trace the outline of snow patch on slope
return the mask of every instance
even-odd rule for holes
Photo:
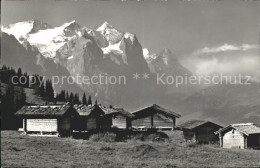
[[[69,60],[74,58],[73,54],[71,57],[70,55],[67,59]]]
[[[22,38],[20,37],[23,37],[32,30],[33,26],[33,22],[31,21],[24,21],[26,22],[21,22],[14,24],[12,24],[7,27],[2,27],[2,31],[8,34],[9,35],[14,35],[17,40],[21,43],[23,42]]]
[[[123,54],[123,52],[120,48],[120,42],[115,44],[111,45],[106,46],[108,47],[102,48],[100,49],[102,49],[104,54],[109,54],[110,52],[114,52],[119,54]]]
[[[36,33],[30,34],[31,29],[32,31],[33,25],[33,21],[22,22],[11,25],[3,29],[4,32],[14,35],[21,44],[25,41],[22,39],[26,39],[31,45],[36,46],[43,56],[52,58],[56,56],[56,51],[60,48],[66,43],[76,36],[82,36],[82,33],[79,25],[74,20],[68,23],[64,23],[62,26],[48,29],[40,30]],[[68,35],[67,31],[71,29],[73,31]]]

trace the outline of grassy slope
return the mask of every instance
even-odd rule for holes
[[[1,163],[3,167],[55,167],[71,167],[75,166],[80,167],[170,167],[174,166],[181,167],[250,167],[259,165],[260,157],[260,151],[256,150],[223,149],[219,149],[217,145],[207,145],[201,146],[193,145],[189,145],[182,141],[181,132],[170,133],[170,142],[164,142],[160,143],[152,142],[144,142],[134,141],[115,143],[97,143],[84,140],[77,140],[70,138],[40,137],[31,137],[21,135],[15,131],[2,131]],[[135,147],[142,144],[147,144],[152,146],[157,151],[147,151],[141,154]]]

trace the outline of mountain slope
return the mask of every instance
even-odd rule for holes
[[[253,81],[250,85],[246,85],[238,84],[234,85],[230,84],[217,85],[211,86],[191,96],[180,101],[174,105],[175,109],[179,111],[183,114],[183,119],[189,119],[193,118],[208,119],[219,122],[224,124],[240,122],[254,122],[260,124],[260,102],[259,85]]]
[[[19,67],[23,69],[23,71],[28,73],[32,75],[33,74],[38,74],[47,78],[52,79],[53,76],[68,76],[69,72],[63,67],[58,64],[54,63],[53,60],[46,58],[42,56],[38,49],[28,43],[26,43],[26,48],[25,46],[25,42],[23,47],[14,36],[6,34],[7,33],[2,32],[1,55],[1,64],[4,65],[11,66],[17,68]],[[72,91],[77,92],[82,91],[77,85],[73,84],[71,85],[65,82],[63,83],[59,83],[59,85],[54,85],[55,89],[55,91],[59,92],[60,90],[65,88],[69,91]]]

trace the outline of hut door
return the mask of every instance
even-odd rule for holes
[[[247,140],[247,147],[250,148],[259,148],[259,134],[252,134],[254,135],[250,135]]]

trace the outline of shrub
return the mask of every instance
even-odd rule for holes
[[[133,134],[131,138],[132,141],[144,141],[144,135],[140,133],[138,134]]]
[[[104,132],[100,133],[94,134],[90,136],[89,140],[93,142],[114,142],[116,141],[116,137],[117,137],[115,133],[109,132]]]
[[[188,143],[187,146],[188,147],[192,148],[197,147],[198,147],[198,144],[194,142],[190,143]]]

